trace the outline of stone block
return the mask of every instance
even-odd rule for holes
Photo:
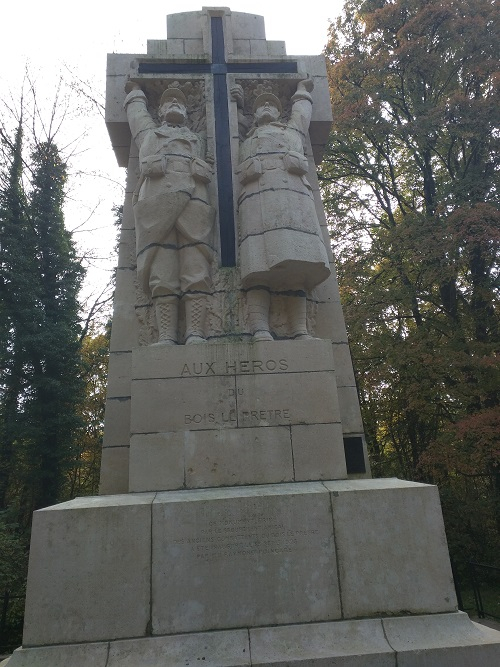
[[[165,58],[167,55],[167,40],[163,39],[147,39],[147,53],[148,57],[157,58]]]
[[[333,343],[333,352],[335,363],[337,387],[343,387],[347,386],[352,387],[356,386],[349,345],[346,343]]]
[[[169,38],[167,41],[167,56],[180,56],[185,55],[184,45],[185,41],[184,39]]]
[[[282,373],[234,377],[228,376],[175,379],[138,380],[132,381],[131,433],[138,433],[224,429],[339,422],[340,418],[335,377],[332,372],[288,374]]]
[[[270,628],[256,628],[250,630],[250,643],[252,650],[252,667],[289,667],[294,664],[303,667],[381,667],[396,667],[395,655],[385,638],[380,620],[360,620],[292,626],[286,626]]]
[[[333,516],[338,557],[340,584],[345,618],[362,617],[391,614],[397,615],[451,612],[456,610],[456,600],[437,487],[394,479],[324,482],[325,487],[331,491]]]
[[[334,264],[333,261],[330,265],[331,273],[330,277],[326,281],[315,288],[313,293],[316,300],[320,302],[329,303],[336,303],[340,304],[340,300],[339,287]],[[342,316],[342,322],[344,321],[343,314]]]
[[[153,635],[278,624],[332,620],[341,617],[329,497],[321,483],[305,483],[299,485],[291,484],[159,493],[153,505],[153,532],[152,623]]]
[[[120,397],[107,399],[105,413],[105,428],[103,440],[103,447],[106,448],[129,446],[130,440],[130,397]]]
[[[218,430],[223,429],[286,426],[293,424],[326,423],[340,422],[331,343],[327,341],[307,340],[251,344],[241,343],[188,346],[139,348],[133,351],[132,372],[132,406],[131,429],[133,433]]]
[[[250,39],[250,58],[268,57],[267,43],[265,39]]]
[[[340,302],[332,301],[326,302],[319,302],[317,308],[315,326],[315,335],[319,337],[329,339],[334,343],[348,343],[347,334],[341,308]]]
[[[132,203],[132,198],[137,182],[137,170],[139,169],[138,162],[138,158],[129,156],[128,168],[125,185],[126,191],[124,202],[124,209],[123,214],[122,229],[130,229],[135,231],[135,222]],[[135,141],[131,147],[131,153],[132,150],[136,151]]]
[[[134,306],[134,301],[118,301],[116,294],[113,309],[113,319],[110,346],[110,352],[129,351],[136,347],[138,343],[138,322]],[[117,290],[119,285],[118,277],[117,279]]]
[[[291,427],[295,481],[343,479],[347,477],[343,443],[342,424],[315,424],[313,425],[295,425]]]
[[[240,39],[265,40],[265,30],[264,17],[262,16],[241,12],[231,12],[231,21],[232,35],[233,39]]]
[[[183,12],[167,15],[167,37],[168,41],[174,38],[202,38],[202,11],[193,11],[191,12]]]
[[[133,311],[133,306],[135,302],[136,294],[135,290],[136,272],[127,267],[117,268],[116,277],[116,283],[114,299],[114,304],[119,303],[131,306]]]
[[[500,651],[500,633],[470,621],[462,612],[450,614],[300,624],[120,640],[108,642],[18,649],[11,658],[0,663],[0,667],[103,667],[183,667],[202,663],[208,667],[316,667],[428,667],[498,667]]]
[[[272,40],[267,41],[268,49],[268,53],[270,57],[277,56],[286,56],[286,46],[284,41]]]
[[[325,56],[321,54],[317,55],[294,55],[293,57],[298,61],[298,71],[307,72],[310,77],[314,77],[320,80],[322,79],[324,83],[321,85],[326,85],[328,88],[326,69],[326,63]],[[317,94],[317,82],[316,82],[314,93]]]
[[[199,377],[178,379],[132,380],[131,433],[167,432],[227,428],[235,428],[237,424],[231,419],[236,409],[235,379],[231,376],[224,377]]]
[[[200,55],[204,54],[204,48],[203,41],[200,37],[200,39],[186,39],[184,43],[184,48],[186,55]]]
[[[122,494],[129,491],[129,446],[123,446],[121,447],[109,447],[103,448],[101,456],[101,462],[99,492],[100,495]]]
[[[134,68],[134,64],[137,58],[142,56],[142,54],[121,54],[113,53],[111,54],[107,54],[107,67],[106,72],[108,77],[112,78],[113,76],[128,75],[129,71]],[[125,97],[125,91],[122,89],[123,100]]]
[[[134,269],[136,268],[136,250],[135,245],[136,241],[135,234],[135,230],[125,227],[121,230],[118,246],[118,261],[117,268]]]
[[[137,379],[180,378],[196,377],[267,375],[285,373],[295,373],[333,370],[333,355],[330,341],[324,340],[285,340],[269,342],[265,341],[248,343],[219,343],[185,346],[172,346],[144,347],[133,351],[132,378]]]
[[[109,356],[107,390],[107,398],[125,397],[130,396],[131,386],[131,368],[132,356],[131,352],[111,352]]]
[[[248,635],[246,629],[226,632],[201,633],[190,635],[159,637],[144,639],[119,641],[112,644],[109,653],[109,661],[105,667],[148,667],[183,667],[200,664],[204,667],[246,667],[251,665]]]
[[[185,445],[186,487],[192,488],[276,483],[293,481],[293,467],[289,427],[271,427],[267,428],[228,429],[211,432],[194,432],[186,434]]]
[[[431,616],[388,618],[382,620],[387,639],[398,655],[397,667],[425,667],[429,665],[438,665],[442,667],[494,667],[500,663],[500,633],[484,626],[471,622],[467,615],[461,611],[451,614],[443,614]]]
[[[145,635],[150,613],[151,504],[154,494],[78,498],[34,513],[27,592],[23,646],[89,642]]]
[[[132,435],[130,442],[130,457],[129,490],[133,492],[179,489],[183,487],[185,483],[184,446],[185,433],[180,432],[176,433],[157,433]]]
[[[262,426],[286,424],[307,424],[340,422],[335,375],[331,372],[312,372],[310,373],[299,373],[291,375],[282,373],[264,376],[239,376],[237,380],[238,402],[238,426]]]
[[[108,643],[102,643],[94,644],[90,643],[84,644],[30,648],[21,648],[16,650],[8,661],[8,667],[67,667],[71,665],[73,667],[107,667]],[[4,666],[4,662],[1,662],[0,666]]]
[[[342,417],[342,424],[344,433],[358,434],[363,432],[363,426],[359,404],[359,400],[356,386],[348,387],[342,386],[338,388],[338,400],[340,408],[340,413]]]
[[[130,54],[108,54],[107,68],[106,87],[105,120],[111,141],[119,166],[126,167],[131,139],[131,135],[125,112],[123,108],[123,101],[125,97],[124,87],[133,61],[137,56]]]
[[[233,39],[233,51],[234,55],[239,56],[245,56],[248,58],[250,55],[250,39]]]

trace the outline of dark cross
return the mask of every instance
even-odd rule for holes
[[[215,134],[218,188],[218,200],[222,266],[228,267],[235,266],[236,262],[234,211],[231,152],[231,141],[229,119],[229,112],[226,75],[233,73],[297,73],[297,63],[292,61],[270,62],[248,62],[228,63],[225,59],[225,49],[222,17],[211,17],[212,53],[212,63],[173,63],[141,62],[138,70],[139,74],[153,73],[185,73],[212,74],[214,79],[214,100]]]

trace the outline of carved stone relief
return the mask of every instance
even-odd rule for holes
[[[153,310],[158,335],[157,344],[197,343],[205,341],[205,325],[208,297],[212,291],[211,267],[214,255],[213,234],[215,211],[209,200],[208,185],[212,179],[212,160],[207,151],[205,134],[198,130],[206,125],[204,93],[200,82],[173,82],[163,90],[158,102],[159,82],[148,82],[149,101],[138,82],[128,81],[126,85],[127,96],[124,103],[132,135],[139,149],[139,177],[133,197],[136,236],[137,266],[136,300],[141,332],[141,342],[150,341],[153,334]],[[181,310],[184,317],[183,336],[179,335]],[[157,107],[156,119],[147,108]]]
[[[267,82],[237,84],[231,91],[239,109],[239,126],[241,135],[247,126],[250,107],[253,114],[253,123],[240,143],[239,164],[236,171],[240,187],[238,196],[239,258],[242,286],[246,291],[247,324],[255,340],[272,340],[274,336],[286,335],[292,338],[311,338],[308,328],[306,294],[329,277],[330,271],[328,258],[316,212],[312,189],[307,179],[309,164],[303,148],[311,117],[313,80],[307,79],[296,83],[296,90],[290,98],[284,93],[284,83],[271,85]],[[244,84],[249,95],[247,101]]]

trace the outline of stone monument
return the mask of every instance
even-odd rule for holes
[[[168,15],[166,40],[148,42],[148,54],[109,55],[106,119],[119,164],[128,169],[114,309],[100,497],[78,499],[34,513],[23,646],[8,662],[9,667],[172,667],[202,664],[213,667],[343,665],[347,667],[499,665],[500,634],[472,623],[457,607],[437,490],[432,486],[394,479],[370,480],[358,400],[324,214],[315,173],[332,122],[324,58],[286,55],[284,42],[266,41],[262,17],[222,8]]]

